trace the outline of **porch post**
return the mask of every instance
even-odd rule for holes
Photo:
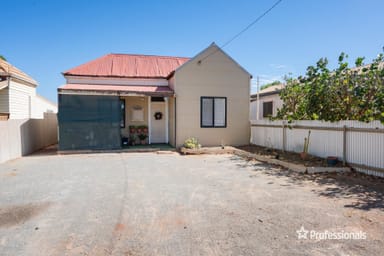
[[[168,97],[164,97],[165,105],[165,134],[166,142],[168,145],[169,141],[169,122],[168,120],[169,117],[168,108],[169,110],[168,101],[169,98]]]
[[[148,99],[148,112],[147,110],[148,114],[148,143],[151,144],[151,96],[148,96],[147,101]]]

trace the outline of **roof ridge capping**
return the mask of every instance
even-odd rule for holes
[[[175,58],[190,59],[190,57],[176,56],[161,55],[151,54],[139,54],[123,53],[110,53],[106,55],[112,55],[116,56],[120,55],[125,56],[130,56],[145,57],[149,57],[166,58],[170,58],[174,59]]]

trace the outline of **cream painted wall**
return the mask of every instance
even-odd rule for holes
[[[175,89],[175,80],[174,76],[173,76],[169,78],[168,83],[169,87],[173,90]]]
[[[250,88],[250,75],[228,56],[224,53],[216,45],[212,45],[175,71],[174,83],[176,98],[176,130],[176,146],[181,146],[186,138],[192,137],[196,137],[203,146],[215,146],[223,144],[228,145],[240,145],[249,144],[250,136],[249,108]],[[227,128],[200,128],[200,96],[208,96],[227,97]],[[198,60],[202,60],[200,64]]]
[[[168,120],[169,128],[169,143],[173,146],[175,146],[175,99],[174,97],[170,97],[168,101],[169,107],[169,122]]]
[[[126,109],[126,117],[125,115],[126,124],[125,128],[121,128],[121,134],[128,137],[129,135],[129,126],[132,125],[136,126],[143,125],[147,125],[148,127],[148,97],[140,96],[131,96],[129,97],[121,97],[121,99],[125,99]],[[132,110],[134,106],[138,106],[142,107],[144,111],[143,116],[143,121],[132,121]]]
[[[169,128],[169,143],[173,146],[175,146],[175,101],[176,101],[174,97],[169,97],[168,103],[169,109],[168,107],[169,115],[169,122],[168,120]],[[173,91],[175,88],[175,79],[173,75],[169,80],[169,86]]]
[[[280,99],[279,94],[273,94],[275,95],[260,96],[259,100],[260,98],[259,110],[257,110],[258,107],[257,100],[251,102],[250,105],[250,120],[255,120],[268,119],[270,118],[264,118],[263,115],[263,102],[268,102],[272,101],[273,107],[273,115],[274,117],[277,113],[278,109],[282,107],[283,103],[284,102]],[[259,112],[259,119],[257,119],[257,112]]]

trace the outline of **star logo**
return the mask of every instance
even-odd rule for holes
[[[305,229],[302,225],[300,229],[296,231],[298,235],[298,239],[307,239],[307,235],[309,231],[307,230],[305,230]]]

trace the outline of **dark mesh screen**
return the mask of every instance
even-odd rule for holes
[[[73,95],[65,95],[59,94],[59,110],[58,114],[59,128],[59,150],[66,150],[89,149],[115,149],[121,147],[120,126],[120,105],[118,96],[95,96]]]

